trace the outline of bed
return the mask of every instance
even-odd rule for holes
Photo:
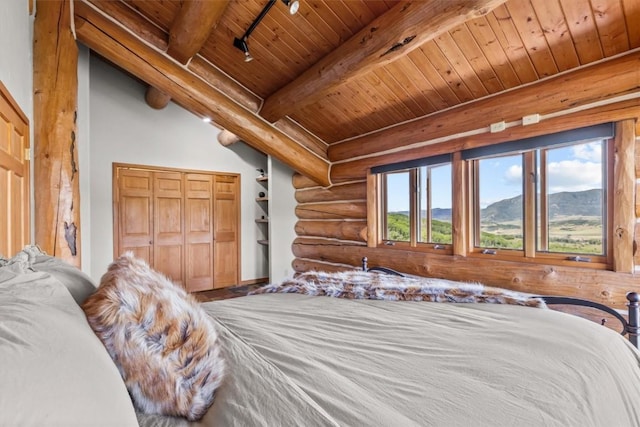
[[[182,418],[142,414],[137,412],[108,354],[90,328],[78,304],[95,290],[93,283],[78,270],[44,254],[25,255],[22,262],[4,263],[0,272],[0,426],[91,425],[120,426],[136,425],[149,426],[491,426],[640,426],[640,353],[624,336],[608,328],[558,311],[502,304],[455,304],[423,302],[362,300],[279,293],[254,295],[201,304],[219,333],[223,353],[227,363],[227,376],[202,420],[193,424]]]

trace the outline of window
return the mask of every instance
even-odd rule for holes
[[[379,244],[405,247],[410,249],[483,256],[490,255],[500,259],[516,259],[529,262],[560,263],[584,262],[599,268],[612,264],[611,233],[613,171],[607,165],[612,164],[614,126],[611,122],[599,125],[537,137],[463,150],[455,155],[438,156],[373,168],[372,172],[378,175],[379,193]],[[453,194],[453,183],[466,191],[466,195]],[[451,215],[457,208],[459,215]],[[453,230],[462,230],[459,236]]]
[[[571,261],[607,263],[607,227],[608,207],[607,198],[610,181],[606,167],[608,151],[613,131],[611,124],[588,128],[588,132],[569,132],[486,147],[492,152],[485,156],[481,148],[462,155],[470,161],[470,183],[472,198],[472,253],[533,258],[555,258]]]
[[[400,164],[387,167],[390,171],[380,173],[381,196],[382,238],[385,245],[407,245],[424,249],[449,250],[452,242],[452,229],[451,156],[445,156],[432,159],[416,167],[405,168],[411,164]],[[405,169],[396,170],[404,165]],[[444,159],[445,163],[438,163]]]

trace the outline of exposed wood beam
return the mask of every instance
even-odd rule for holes
[[[35,204],[34,220],[35,228],[35,243],[50,255],[63,259],[73,265],[80,267],[80,202],[79,179],[76,138],[77,92],[78,88],[77,75],[78,49],[71,31],[70,0],[60,0],[56,1],[38,0],[36,4],[37,12],[34,24],[33,76],[34,94],[34,170]]]
[[[252,112],[257,112],[262,104],[262,99],[251,92],[210,63],[199,55],[195,55],[188,64],[188,69],[224,94]],[[138,37],[163,51],[167,50],[168,42],[168,36],[161,30],[145,19],[123,3],[103,0],[91,0],[91,3],[111,17],[116,21],[121,23]],[[284,118],[275,123],[276,127],[300,144],[323,158],[327,160],[327,144],[301,127],[295,121]],[[160,96],[154,92],[145,96],[153,101]],[[226,134],[222,139],[228,143],[232,139],[239,141],[240,137],[231,138]],[[154,108],[161,108],[158,102]]]
[[[640,80],[640,51],[632,53],[566,73],[520,88],[398,125],[341,143],[329,146],[329,158],[333,163],[359,156],[363,157],[391,150],[399,151],[402,147],[480,128],[502,120],[509,122],[519,120],[526,115],[534,113],[545,115],[595,103],[617,97],[637,93]],[[498,137],[506,133],[500,132]]]
[[[428,41],[473,18],[486,14],[507,0],[417,0],[413,1],[402,1],[366,26],[343,44],[313,65],[297,78],[266,99],[260,113],[266,120],[273,122],[303,107],[314,103],[343,84],[404,56]]]
[[[153,108],[159,110],[164,108],[168,105],[171,100],[171,96],[154,87],[149,86],[145,94],[145,99],[148,105]]]
[[[220,144],[226,147],[227,147],[241,141],[241,140],[238,136],[227,130],[222,130],[218,135],[217,139]]]
[[[76,33],[80,41],[107,59],[146,82],[171,95],[178,103],[196,114],[210,116],[215,123],[236,134],[249,145],[258,150],[275,157],[293,169],[311,178],[322,185],[330,186],[328,162],[300,145],[295,141],[213,87],[186,68],[182,67],[159,51],[154,49],[82,0],[75,3],[76,25]]]
[[[108,15],[113,17],[117,21],[144,40],[161,50],[166,51],[168,47],[168,35],[161,29],[144,18],[137,12],[125,3],[120,1],[106,0],[89,0],[93,5]]]
[[[182,64],[187,64],[196,53],[200,50],[207,39],[211,31],[217,24],[228,4],[229,0],[218,0],[214,1],[202,0],[191,0],[183,3],[170,28],[167,54]],[[155,109],[164,109],[171,100],[170,96],[151,86],[147,90],[145,98],[150,106]]]
[[[212,30],[216,27],[230,0],[193,0],[191,1],[183,2],[179,12],[173,22],[169,34],[169,45],[166,53],[183,64],[187,64],[192,57],[202,48]]]
[[[476,135],[453,138],[447,141],[400,150],[385,154],[377,154],[372,156],[339,163],[333,163],[331,169],[331,179],[334,184],[364,178],[370,168],[381,165],[405,161],[423,157],[450,153],[466,149],[481,147],[503,142],[533,137],[608,122],[640,118],[640,97],[628,100],[595,107],[573,113],[544,120],[537,124],[511,127],[502,132],[496,133],[488,132]],[[460,132],[457,126],[463,124],[453,124],[446,127],[452,136]],[[437,123],[447,123],[438,120]],[[362,146],[363,151],[367,147]]]

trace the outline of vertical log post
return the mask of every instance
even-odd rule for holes
[[[34,49],[33,53],[34,81],[34,164],[35,212],[35,242],[48,254],[61,258],[75,266],[80,266],[80,217],[79,212],[80,200],[76,137],[77,95],[77,71],[78,53],[77,46],[71,31],[71,0],[37,0],[34,27]]]

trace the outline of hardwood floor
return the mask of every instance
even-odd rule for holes
[[[256,284],[252,285],[249,285],[230,287],[207,291],[204,291],[192,293],[193,296],[201,302],[203,302],[233,298],[247,295],[247,293],[263,285],[261,284]]]

